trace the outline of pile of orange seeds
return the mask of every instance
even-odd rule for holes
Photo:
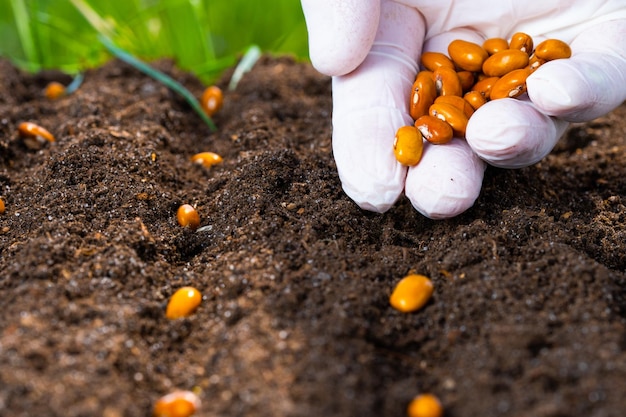
[[[454,137],[464,138],[467,124],[474,111],[490,100],[518,97],[526,92],[526,80],[529,75],[545,62],[571,57],[571,49],[565,42],[555,39],[547,39],[535,47],[532,37],[525,33],[518,32],[508,41],[502,38],[489,38],[482,45],[462,40],[453,40],[448,47],[448,55],[437,52],[424,52],[421,57],[422,70],[417,75],[410,94],[409,111],[415,126],[404,126],[398,129],[394,142],[394,154],[401,164],[409,166],[415,165],[419,162],[423,148],[423,138],[434,144],[443,144],[448,142]]]

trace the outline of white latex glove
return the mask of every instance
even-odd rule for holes
[[[308,28],[311,62],[320,72],[333,76],[333,152],[344,191],[362,208],[382,213],[394,204],[403,191],[417,210],[429,218],[454,217],[473,205],[480,192],[486,161],[499,167],[516,168],[534,164],[548,154],[571,121],[586,121],[607,113],[626,100],[626,0],[500,0],[438,0],[301,0]],[[467,140],[457,139],[446,145],[426,145],[419,165],[406,169],[395,160],[392,145],[397,128],[413,123],[408,111],[409,94],[418,69],[418,62],[422,49],[447,53],[447,46],[453,39],[463,39],[481,44],[486,38],[499,37],[507,39],[518,30],[530,34],[536,44],[547,38],[557,38],[571,44],[573,58],[548,63],[536,70],[527,80],[529,100],[503,99],[489,102],[474,113],[467,127]]]

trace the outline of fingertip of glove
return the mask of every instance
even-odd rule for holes
[[[587,85],[584,78],[580,72],[568,62],[552,62],[545,64],[534,73],[527,79],[528,95],[532,102],[545,113],[552,116],[562,116],[566,115],[582,105],[588,104],[590,100]],[[561,80],[567,80],[565,83]]]
[[[362,209],[378,213],[383,213],[389,210],[396,202],[399,198],[403,189],[403,185],[402,181],[394,181],[393,178],[388,181],[381,182],[374,178],[356,177],[348,178],[342,177],[342,187],[345,193]]]
[[[478,156],[494,166],[502,168],[520,168],[534,164],[546,156],[551,150],[568,125],[565,121],[556,118],[552,118],[543,113],[532,103],[527,100],[502,99],[489,102],[476,111],[470,120],[466,133],[467,143]]]
[[[427,145],[422,161],[416,166],[411,168],[407,176],[405,187],[405,194],[415,209],[425,216],[432,219],[443,219],[457,216],[473,206],[480,193],[485,167],[485,163],[472,152],[467,143],[460,139],[455,139],[447,145]]]

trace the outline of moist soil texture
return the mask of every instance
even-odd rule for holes
[[[229,72],[217,84],[225,90],[224,107],[214,118],[219,130],[213,133],[178,95],[117,60],[85,74],[85,81],[74,94],[55,100],[45,99],[42,91],[49,81],[70,82],[60,73],[26,74],[0,61],[0,195],[6,206],[0,225],[0,416],[150,416],[156,399],[175,390],[193,390],[203,402],[197,416],[405,416],[408,403],[417,394],[431,392],[441,400],[447,417],[623,417],[626,404],[626,106],[590,123],[572,125],[553,152],[542,162],[522,170],[487,169],[482,192],[474,207],[455,219],[434,222],[417,213],[404,197],[384,215],[361,210],[342,192],[331,150],[331,82],[307,64],[280,57],[263,57],[233,91],[227,91]],[[389,295],[399,279],[412,272],[429,276],[435,292],[423,310],[404,314],[389,306]],[[191,317],[174,320],[165,317],[165,307],[175,289],[191,285],[202,292],[202,303]],[[16,131],[22,121],[31,121],[49,130],[57,139],[38,150],[29,149]],[[153,65],[174,77],[199,97],[205,86],[167,60]],[[178,225],[175,211],[184,202],[197,208],[202,223],[196,232]],[[189,161],[191,156],[204,150],[220,154],[224,162],[208,169]]]

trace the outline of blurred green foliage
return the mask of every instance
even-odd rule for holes
[[[168,57],[174,59],[179,67],[194,73],[207,83],[215,79],[224,69],[234,65],[239,56],[251,45],[258,45],[264,53],[289,54],[301,59],[307,59],[307,33],[299,0],[24,0],[0,0],[0,55],[9,59],[19,67],[27,70],[58,69],[72,74],[104,63],[110,56],[98,39],[99,32],[107,36],[120,47],[132,54],[146,60]]]

